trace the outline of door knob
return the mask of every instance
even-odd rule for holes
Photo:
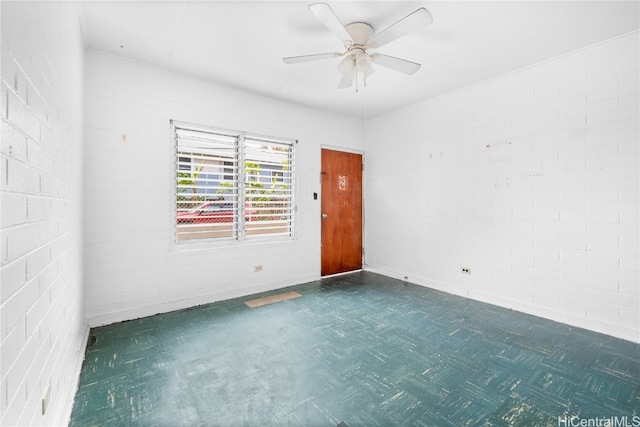
[[[321,215],[322,219],[325,219],[329,216],[325,213],[324,213]]]

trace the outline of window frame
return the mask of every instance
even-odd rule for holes
[[[172,144],[172,181],[173,195],[172,199],[173,241],[174,245],[194,247],[212,247],[233,244],[261,243],[276,241],[291,241],[296,239],[297,205],[297,180],[295,168],[295,158],[297,139],[268,136],[249,132],[224,129],[174,120],[170,120]],[[201,132],[221,137],[234,138],[235,158],[233,164],[225,160],[222,164],[222,181],[228,180],[230,170],[237,169],[233,183],[234,192],[233,201],[234,207],[231,236],[200,238],[179,238],[178,205],[179,185],[177,181],[179,173],[184,171],[180,164],[185,156],[185,152],[179,150],[178,134],[179,130]],[[245,224],[246,202],[249,198],[246,189],[247,177],[245,153],[246,149],[245,138],[252,142],[263,141],[267,144],[289,147],[286,152],[289,170],[288,177],[287,206],[286,215],[287,219],[286,232],[247,234]],[[260,182],[259,174],[256,181]]]

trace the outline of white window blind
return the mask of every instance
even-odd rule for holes
[[[175,144],[176,208],[176,235],[178,241],[209,239],[225,239],[238,240],[279,236],[292,236],[294,220],[294,168],[293,155],[294,141],[209,129],[174,123]]]

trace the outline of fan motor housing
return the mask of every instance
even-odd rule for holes
[[[351,37],[353,41],[353,46],[364,46],[368,41],[374,34],[374,30],[372,26],[366,23],[362,22],[355,22],[347,25],[345,27],[346,30]]]

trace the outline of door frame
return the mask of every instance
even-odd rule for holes
[[[364,150],[350,148],[325,144],[321,144],[318,153],[319,162],[318,175],[320,191],[319,192],[319,200],[317,218],[318,221],[322,221],[321,217],[322,213],[322,151],[323,149],[347,153],[357,154],[361,156],[362,160],[362,183],[361,187],[362,201],[362,227],[361,234],[362,240],[361,269],[342,273],[338,273],[331,275],[322,276],[322,226],[321,222],[319,230],[320,232],[319,238],[320,250],[320,257],[318,261],[318,266],[320,273],[320,277],[326,277],[337,276],[351,273],[357,271],[365,270],[365,258],[366,236],[365,231],[366,191],[366,181],[365,177],[366,169],[365,167],[366,159]]]

